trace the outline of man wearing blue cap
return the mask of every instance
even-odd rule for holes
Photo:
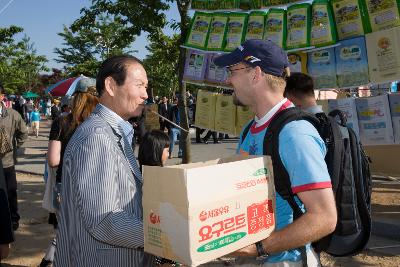
[[[326,146],[317,131],[310,123],[304,120],[289,122],[279,134],[279,156],[290,177],[292,191],[296,194],[298,202],[306,212],[299,218],[293,221],[293,212],[289,204],[277,192],[276,197],[276,229],[268,238],[235,252],[240,257],[236,260],[237,265],[266,266],[320,266],[318,257],[309,244],[334,231],[337,219],[336,208],[330,178],[324,158],[326,153]],[[214,63],[219,66],[228,68],[229,76],[227,80],[234,88],[234,100],[236,104],[249,106],[256,115],[248,132],[245,136],[241,136],[237,152],[246,155],[263,155],[264,136],[273,117],[286,108],[294,106],[291,102],[284,97],[286,78],[290,75],[286,53],[271,41],[259,40],[248,40],[232,52],[221,56],[215,59]],[[301,250],[306,246],[302,256]]]

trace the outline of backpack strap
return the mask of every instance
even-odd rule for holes
[[[277,113],[271,121],[264,139],[264,155],[269,155],[272,159],[275,187],[280,196],[288,202],[293,211],[294,220],[295,220],[302,216],[303,212],[295,200],[295,195],[292,190],[290,178],[288,173],[281,160],[279,152],[279,136],[280,132],[287,123],[297,120],[307,120],[315,126],[318,131],[319,129],[319,120],[313,115],[300,110],[299,108],[293,107],[292,108],[288,108]],[[303,266],[308,266],[307,261],[306,247],[304,246],[300,248]]]
[[[250,129],[254,122],[254,118],[253,121],[252,119],[244,129],[241,136],[240,143],[241,144],[242,144],[246,137]]]

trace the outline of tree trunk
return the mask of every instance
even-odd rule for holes
[[[179,90],[181,97],[179,100],[180,123],[182,128],[189,130],[186,93],[186,85],[183,81],[183,76],[185,63],[185,59],[186,49],[180,47],[179,61],[178,66],[178,78]],[[190,1],[188,0],[178,0],[177,3],[178,10],[180,14],[181,19],[180,28],[181,28],[180,45],[184,44],[188,30],[189,26],[188,16],[188,12]],[[191,143],[190,136],[189,132],[181,131],[181,139],[180,145],[183,145],[183,151],[182,164],[191,163]]]

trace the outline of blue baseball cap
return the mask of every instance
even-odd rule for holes
[[[285,68],[289,66],[287,55],[285,51],[273,42],[269,40],[249,39],[230,53],[222,55],[214,59],[215,64],[220,67],[228,67],[243,62],[250,65],[255,67],[258,66],[266,73],[279,77],[284,77],[285,72]]]

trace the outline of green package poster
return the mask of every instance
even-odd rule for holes
[[[368,32],[368,22],[366,18],[361,14],[364,14],[363,9],[363,3],[359,0],[332,0],[332,6],[338,37],[339,40],[348,39],[346,38],[361,36]]]
[[[207,10],[208,6],[208,0],[192,0],[191,4],[191,8],[193,9],[202,10]]]
[[[212,14],[208,13],[200,12],[196,12],[192,21],[191,28],[188,35],[185,45],[191,47],[202,49],[205,49],[207,44],[207,39],[210,25],[212,17]]]
[[[231,51],[238,47],[243,42],[244,38],[244,34],[246,29],[247,19],[247,14],[245,13],[231,13],[229,16],[228,28],[226,38],[226,45],[224,50],[227,51]]]
[[[396,0],[365,0],[367,8],[370,21],[371,28],[373,32],[390,28],[395,27],[400,25],[399,8],[400,1]]]
[[[255,11],[257,12],[251,12],[248,19],[247,27],[247,31],[246,35],[245,40],[252,39],[263,39],[264,30],[265,18],[266,13],[265,12],[261,12]]]
[[[215,10],[222,9],[221,5],[221,1],[219,0],[208,0],[208,10]]]
[[[288,7],[287,12],[287,32],[286,47],[288,50],[297,48],[306,47],[310,46],[311,17],[311,8],[310,4],[303,3],[305,4],[296,4]]]
[[[312,8],[312,16],[311,39],[311,45],[317,47],[330,45],[336,43],[336,32],[331,10],[331,7],[328,1],[324,0],[313,1]]]
[[[286,34],[286,11],[282,9],[270,9],[266,17],[265,29],[264,34],[264,39],[266,40],[270,40],[282,48],[285,48]]]
[[[233,102],[233,95],[226,95],[218,94],[216,99],[215,118],[215,125],[214,129],[219,132],[229,134],[235,134],[236,130],[236,107]]]
[[[239,9],[240,4],[240,0],[220,0],[222,7],[222,9],[232,10]]]
[[[207,50],[217,51],[221,51],[223,48],[227,26],[228,18],[228,14],[224,13],[214,13],[211,23],[209,35],[207,45]]]
[[[265,1],[261,0],[251,0],[251,9],[256,10],[254,9],[259,9],[263,8],[264,4],[263,2]]]
[[[281,5],[289,3],[289,1],[285,0],[265,0],[265,6],[268,7]]]

